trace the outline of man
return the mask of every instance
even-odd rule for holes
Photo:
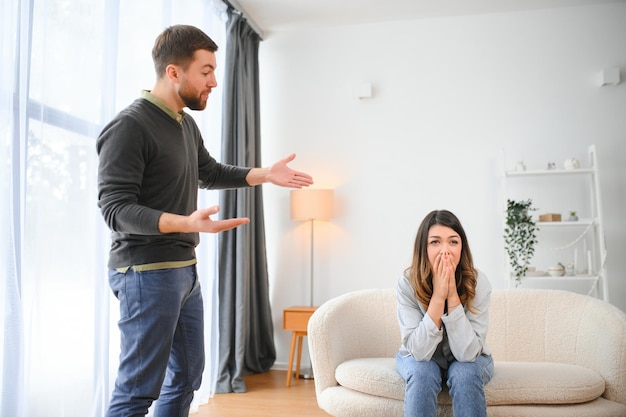
[[[201,232],[220,232],[250,222],[246,217],[215,221],[210,217],[218,212],[219,207],[197,208],[198,187],[216,189],[253,186],[269,182],[281,186],[299,188],[312,184],[311,176],[291,169],[286,165],[296,157],[292,155],[267,168],[244,168],[218,163],[205,149],[199,129],[193,120],[183,109],[201,110],[205,108],[210,93],[217,85],[215,74],[217,45],[196,27],[179,25],[168,28],[157,37],[152,53],[157,79],[152,91],[143,91],[141,97],[116,116],[103,130],[97,141],[99,160],[98,182],[100,207],[105,221],[112,231],[112,243],[108,265],[111,289],[120,302],[120,320],[121,348],[119,369],[107,416],[144,416],[154,400],[159,399],[153,414],[158,417],[187,417],[194,391],[199,387],[204,364],[203,304],[195,266],[195,249]]]

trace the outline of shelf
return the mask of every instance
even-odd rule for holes
[[[592,168],[580,168],[576,169],[565,169],[543,170],[536,170],[518,171],[510,170],[505,172],[506,176],[511,177],[520,177],[543,176],[573,175],[587,174],[591,174],[596,171]]]
[[[526,276],[522,277],[522,280],[543,280],[566,281],[589,281],[598,280],[599,276],[597,275],[587,275],[565,276],[558,276],[544,275],[542,276]]]
[[[541,222],[537,221],[536,224],[539,228],[543,227],[585,227],[593,224],[596,222],[595,219],[581,219],[577,221],[569,221],[547,222]]]
[[[558,255],[563,260],[569,261],[573,252],[575,264],[581,245],[584,264],[595,269],[586,268],[577,275],[563,276],[551,276],[544,270],[527,271],[527,275],[518,279],[525,287],[552,288],[565,288],[588,295],[593,294],[604,301],[609,301],[607,278],[605,270],[606,252],[602,210],[595,145],[589,145],[588,150],[588,161],[584,167],[565,169],[565,163],[559,168],[548,169],[546,165],[536,165],[532,170],[516,170],[523,162],[509,167],[503,166],[503,192],[506,203],[512,197],[541,201],[544,207],[542,211],[551,209],[553,213],[560,213],[561,222],[539,221],[540,216],[534,213],[533,220],[539,231],[535,238],[539,248],[534,264],[539,265],[553,265],[557,262],[549,251],[567,251]],[[583,200],[589,199],[589,210],[579,212],[588,217],[569,222],[569,215],[572,211],[563,209],[576,199],[579,206]],[[509,277],[508,286],[514,282],[519,284],[513,275]],[[582,287],[592,286],[589,292],[582,292]],[[510,260],[507,256],[507,263],[510,267]],[[511,274],[511,268],[506,270]],[[503,155],[503,161],[507,160]]]

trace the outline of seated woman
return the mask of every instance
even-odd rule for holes
[[[445,381],[452,396],[454,417],[486,416],[486,405],[484,387],[493,375],[493,361],[486,343],[491,286],[485,275],[474,268],[472,256],[464,230],[458,218],[450,211],[441,210],[428,213],[419,227],[415,241],[412,263],[405,271],[397,284],[398,318],[403,342],[397,354],[397,370],[406,382],[404,409],[404,417],[435,417],[437,413],[437,397]]]

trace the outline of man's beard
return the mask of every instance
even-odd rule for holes
[[[183,86],[179,91],[179,95],[186,107],[192,110],[205,110],[207,102],[208,99],[204,100],[201,98],[202,94],[198,95],[190,90]]]

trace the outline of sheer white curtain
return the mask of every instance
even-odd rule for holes
[[[0,198],[2,202],[0,206],[0,309],[3,313],[3,320],[0,326],[0,369],[2,377],[0,381],[0,391],[3,395],[0,399],[0,416],[23,415],[24,394],[22,389],[24,364],[23,352],[23,329],[21,325],[23,321],[20,302],[20,279],[21,273],[17,268],[22,264],[18,258],[21,251],[21,231],[23,227],[23,192],[22,169],[24,162],[18,137],[23,130],[23,117],[25,105],[18,106],[17,100],[24,83],[18,79],[20,58],[15,52],[15,46],[19,40],[18,33],[21,18],[18,2],[0,2],[0,161]]]
[[[106,273],[108,234],[97,208],[95,139],[104,123],[138,96],[140,89],[151,89],[155,77],[150,54],[154,38],[164,27],[178,23],[192,24],[202,28],[215,39],[224,52],[223,20],[216,11],[217,2],[205,0],[146,0],[127,2],[115,0],[3,0],[0,4],[0,170],[0,308],[4,313],[0,328],[0,416],[15,417],[78,417],[103,415],[114,380],[118,360],[119,338],[117,327],[118,307],[109,290]],[[198,252],[205,293],[208,356],[215,350],[210,349],[212,321],[215,236],[204,236]],[[209,110],[194,115],[203,131],[209,150],[219,156],[221,104],[217,89],[211,97]],[[206,401],[211,393],[211,363],[208,359],[204,386],[197,398]],[[203,205],[217,203],[217,192],[203,193]]]

